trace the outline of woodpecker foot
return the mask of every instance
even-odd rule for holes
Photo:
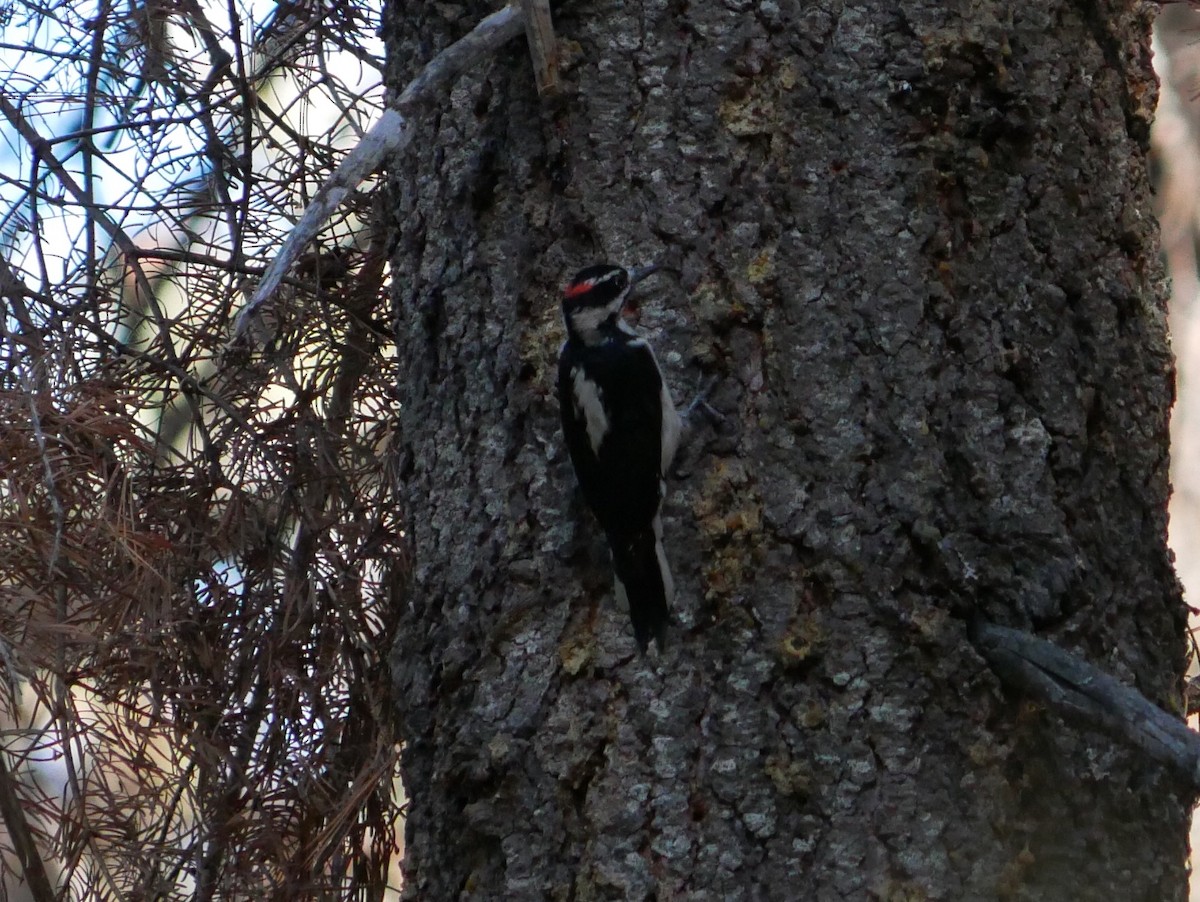
[[[696,410],[701,410],[716,423],[722,424],[726,421],[726,417],[708,403],[707,399],[720,380],[718,376],[713,376],[703,388],[701,388],[682,414],[682,418],[691,422],[691,417]]]
[[[682,423],[682,440],[669,474],[674,478],[684,479],[690,476],[692,467],[702,452],[704,443],[696,441],[698,433],[697,424],[692,415],[697,411],[702,411],[714,426],[718,434],[725,431],[724,426],[728,421],[725,416],[708,403],[707,398],[719,381],[719,377],[711,377],[702,388],[688,406],[682,410],[680,416]]]

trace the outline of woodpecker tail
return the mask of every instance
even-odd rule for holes
[[[669,609],[674,593],[673,581],[662,544],[660,520],[656,517],[651,526],[632,534],[609,534],[608,539],[612,550],[618,600],[627,603],[637,643],[642,652],[646,651],[651,637],[655,640],[660,651],[664,649],[667,625],[670,617]]]

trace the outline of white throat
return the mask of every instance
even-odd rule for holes
[[[582,308],[570,314],[571,320],[570,324],[586,345],[601,344],[608,336],[603,335],[602,328],[605,323],[614,318],[618,330],[628,336],[637,337],[638,333],[623,318],[620,313],[628,294],[624,294],[605,307]]]

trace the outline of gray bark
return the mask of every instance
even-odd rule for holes
[[[1184,662],[1184,611],[1166,547],[1167,425],[1173,374],[1144,158],[1155,93],[1144,8],[1124,4],[755,3],[567,3],[554,23],[571,56],[559,102],[538,102],[526,49],[516,42],[459,84],[394,171],[401,464],[416,571],[393,659],[406,752],[408,894],[419,899],[1170,899],[1184,896],[1188,792],[1138,754],[1007,693],[967,638],[974,617],[1047,636],[1174,711]],[[673,640],[664,656],[637,656],[626,612],[615,609],[603,540],[578,499],[559,433],[551,383],[559,341],[557,287],[578,267],[600,260],[670,263],[677,275],[647,286],[643,321],[681,401],[707,374],[721,377],[712,399],[727,423],[696,429],[686,476],[672,483],[664,516],[678,592]],[[487,11],[476,5],[392,4],[386,27],[394,87]]]

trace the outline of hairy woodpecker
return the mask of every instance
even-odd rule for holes
[[[656,265],[633,269],[603,263],[583,269],[566,285],[562,305],[567,337],[560,354],[557,388],[566,443],[583,495],[606,534],[612,552],[617,598],[628,605],[637,643],[644,652],[652,636],[663,647],[674,587],[662,543],[660,510],[665,491],[664,476],[675,454],[682,425],[650,345],[623,318],[634,285],[658,269]]]

